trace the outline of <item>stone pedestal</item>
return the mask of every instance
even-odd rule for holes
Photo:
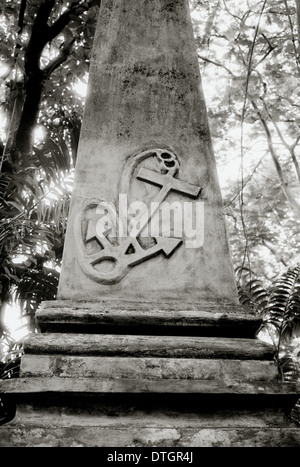
[[[57,302],[45,302],[36,316],[39,332],[26,340],[19,379],[0,382],[0,390],[8,407],[17,403],[16,417],[0,428],[0,446],[134,446],[194,447],[203,446],[297,446],[300,442],[300,430],[287,416],[298,398],[298,385],[279,383],[273,348],[254,339],[261,320],[249,310],[239,307],[209,130],[187,0],[102,0],[91,65],[89,90],[81,136]]]
[[[139,308],[135,302],[102,301],[96,302],[76,302],[68,301],[46,302],[36,316],[40,331],[26,340],[20,378],[0,383],[0,391],[5,395],[5,404],[17,404],[17,412],[13,420],[0,428],[0,446],[37,446],[60,447],[66,446],[131,447],[205,447],[300,446],[300,429],[290,420],[289,415],[298,398],[299,388],[296,384],[280,383],[277,368],[273,360],[274,349],[254,338],[260,320],[247,309],[242,313],[238,306],[222,302],[187,303],[185,308],[180,301],[156,305],[150,302],[141,302]]]

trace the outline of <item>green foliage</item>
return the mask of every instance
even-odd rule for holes
[[[277,343],[277,357],[280,371],[283,379],[287,381],[299,378],[300,374],[299,358],[300,348],[300,268],[298,264],[297,266],[288,268],[279,279],[274,282],[269,292],[269,300],[265,312],[263,328],[270,330]]]
[[[299,110],[300,106],[299,41],[299,27],[297,23],[296,2],[290,0],[237,2],[233,0],[218,1],[194,0],[190,2],[198,46],[199,60],[214,146],[229,229],[229,236],[236,265],[242,264],[255,271],[266,288],[299,253],[300,227],[300,199],[299,142],[300,129]]]
[[[15,404],[11,403],[11,401],[7,400],[5,396],[1,396],[0,401],[0,425],[10,422],[15,416],[16,411]]]
[[[299,362],[300,348],[300,265],[290,267],[266,289],[250,270],[240,268],[236,271],[239,278],[239,294],[241,303],[252,306],[263,318],[262,325],[258,332],[258,336],[272,342],[276,348],[276,358],[282,380],[287,381],[293,381],[300,378],[300,366]]]
[[[300,267],[299,266],[292,268],[288,268],[286,272],[277,280],[275,282],[271,288],[265,321],[267,323],[271,323],[278,331],[282,339],[287,339],[289,341],[294,331],[297,330],[298,322],[300,314]]]
[[[241,267],[236,269],[237,282],[238,294],[241,305],[249,306],[255,309],[258,313],[262,313],[265,309],[267,305],[269,297],[268,292],[265,288],[262,282],[255,275],[249,268]]]
[[[89,59],[100,0],[81,1],[27,0],[5,0],[0,7],[0,66],[0,117],[5,117],[6,125],[0,134],[0,176],[0,324],[7,304],[17,302],[23,315],[29,318],[29,329],[35,329],[34,316],[40,301],[55,299],[57,289],[72,183],[72,174],[76,158],[84,101],[84,97],[75,91],[77,84],[86,82],[89,65]],[[42,93],[36,108],[25,112],[29,89],[27,85],[33,74],[42,75]],[[34,141],[31,150],[16,160],[15,148],[21,145],[19,139],[26,137]],[[33,136],[36,127],[40,130],[39,138]],[[33,124],[27,128],[25,123],[33,117]],[[0,336],[5,332],[1,323]],[[39,111],[34,118],[34,110]]]
[[[2,336],[0,343],[0,379],[6,379],[17,378],[19,374],[21,359],[23,353],[22,348],[22,344],[16,343],[14,339],[11,338],[10,333],[5,330]],[[0,425],[7,423],[13,419],[15,415],[15,406],[11,404],[8,400],[6,400],[5,396],[1,395],[0,400]]]
[[[70,196],[70,190],[61,182],[58,186],[58,176],[56,171],[55,177],[50,177],[53,170],[49,162],[49,170],[44,171],[44,178],[40,177],[40,167],[22,171],[19,166],[17,174],[13,171],[0,174],[0,185],[4,187],[0,201],[0,206],[3,217],[0,221],[0,264],[1,302],[5,303],[17,299],[20,303],[25,314],[29,315],[31,319],[31,328],[34,327],[34,314],[38,305],[42,300],[55,298],[59,274],[58,269],[61,260],[63,241]]]
[[[8,379],[15,378],[19,376],[20,364],[21,358],[23,354],[22,344],[12,339],[9,332],[5,331],[2,337],[1,343],[0,354],[0,379]]]

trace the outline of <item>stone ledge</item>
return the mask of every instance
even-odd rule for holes
[[[116,300],[80,301],[58,300],[43,303],[36,314],[37,326],[41,332],[76,332],[107,333],[141,334],[172,335],[211,335],[229,337],[254,337],[261,323],[261,317],[256,315],[253,310],[236,304],[224,301],[202,301],[198,302],[192,301],[170,300],[170,302],[128,301]]]
[[[16,394],[8,396],[18,402],[16,418],[0,428],[0,446],[100,446],[156,446],[236,446],[300,446],[300,430],[289,418],[289,414],[297,399],[296,395],[241,395],[232,394],[226,395],[184,394],[118,394],[46,393]]]
[[[108,426],[96,426],[90,427],[80,426],[70,427],[48,426],[43,425],[31,426],[22,424],[15,426],[6,425],[0,428],[0,447],[111,447],[113,452],[114,447],[167,447],[209,447],[300,447],[300,431],[298,427],[280,428],[275,427],[263,428],[252,427],[238,428],[223,428],[171,427],[150,427],[129,425],[112,427]]]
[[[197,359],[131,358],[78,356],[50,355],[46,356],[36,355],[24,355],[22,363],[20,379],[0,382],[0,392],[6,393],[61,392],[114,393],[185,393],[230,394],[294,394],[299,393],[299,384],[279,383],[276,364],[268,361],[242,360],[223,360]]]
[[[158,380],[156,381],[130,379],[124,380],[109,380],[86,378],[73,378],[52,377],[48,378],[20,378],[13,381],[0,381],[0,393],[15,395],[50,393],[61,394],[83,394],[129,393],[134,394],[142,393],[171,394],[241,394],[252,395],[256,394],[273,395],[297,395],[300,391],[299,385],[292,383],[262,382],[228,382],[197,380],[192,381],[186,380],[176,380],[169,379],[165,381]]]
[[[271,361],[207,359],[179,358],[153,358],[81,356],[57,355],[25,355],[22,360],[21,377],[50,377],[96,379],[108,381],[136,380],[137,388],[141,381],[150,382],[161,381],[167,384],[169,380],[176,381],[182,381],[186,380],[187,384],[200,381],[213,383],[219,380],[221,385],[233,386],[250,382],[262,382],[272,383],[278,381],[278,371],[276,365]]]
[[[25,340],[24,345],[25,354],[46,354],[83,355],[147,357],[180,358],[214,358],[232,359],[273,360],[275,351],[274,347],[255,339],[231,338],[217,338],[190,336],[144,336],[136,335],[76,334],[48,333],[46,334],[33,334]]]

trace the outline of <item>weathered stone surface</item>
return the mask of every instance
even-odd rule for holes
[[[192,296],[184,302],[180,299],[166,302],[113,300],[81,301],[75,301],[61,300],[44,302],[36,314],[36,323],[41,332],[69,332],[116,333],[139,334],[180,335],[254,337],[261,323],[261,318],[251,308],[243,307],[230,302],[213,300],[195,301]]]
[[[165,0],[103,0],[94,45],[90,70],[90,82],[79,146],[73,194],[69,217],[58,296],[62,299],[128,298],[138,302],[144,298],[162,300],[181,298],[184,302],[192,295],[196,299],[216,297],[238,302],[222,207],[222,203],[212,148],[204,99],[202,94],[198,62],[189,13],[188,3],[184,0],[169,2]],[[153,235],[141,242],[133,235],[134,252],[133,261],[119,247],[122,242],[119,237],[118,250],[108,239],[95,237],[96,212],[100,202],[111,203],[107,209],[117,206],[120,193],[128,196],[128,204],[136,201],[143,202],[148,206],[154,199],[180,204],[190,202],[195,207],[197,202],[204,202],[204,217],[197,228],[197,236],[204,239],[195,247],[188,247],[189,238],[186,231],[179,235],[172,233],[171,240],[179,245],[176,250],[165,248],[165,254],[158,250],[159,242],[166,244],[169,234],[162,233],[153,246]],[[177,168],[162,173],[162,154],[170,158]],[[103,260],[93,263],[98,254]],[[101,269],[106,266],[111,269],[107,271]],[[146,255],[148,261],[140,261]]]
[[[264,381],[243,381],[230,379],[228,382],[217,379],[205,380],[194,380],[174,379],[170,378],[163,380],[135,379],[113,379],[81,378],[75,379],[64,377],[48,377],[44,376],[41,378],[30,377],[26,378],[21,378],[17,381],[10,381],[0,382],[0,389],[2,394],[21,394],[53,393],[57,394],[74,393],[78,394],[89,393],[93,394],[118,393],[128,393],[132,394],[147,393],[166,394],[164,393],[180,394],[184,394],[188,397],[189,394],[244,394],[253,395],[257,394],[274,395],[282,395],[299,394],[299,384],[289,383],[279,383],[275,380],[270,382]],[[237,376],[241,376],[240,372]]]
[[[97,426],[89,427],[45,427],[44,423],[38,427],[34,427],[21,424],[17,426],[5,426],[3,435],[0,441],[0,447],[119,447],[157,447],[243,447],[300,447],[300,431],[298,427],[291,427],[283,429],[272,427],[267,429],[254,427],[242,428],[186,428],[182,429],[176,428],[138,427],[131,425],[112,428],[107,426],[101,427]]]
[[[0,428],[0,446],[236,446],[300,446],[300,429],[287,419],[287,405],[298,398],[299,384],[277,382],[277,367],[272,360],[273,349],[255,340],[246,339],[258,329],[261,320],[251,312],[240,313],[209,131],[187,1],[183,0],[102,0],[90,72],[90,85],[82,130],[59,289],[59,302],[46,303],[37,314],[37,324],[44,335],[34,335],[26,343],[20,378],[0,382],[0,391],[11,406],[17,404],[17,417]],[[134,224],[135,235],[123,241],[118,234],[112,239],[108,228],[99,234],[97,213],[100,203],[111,216],[121,194],[127,194],[129,202],[142,201],[148,205],[154,200],[160,204],[167,200],[182,208],[187,198],[193,207],[201,201],[203,219],[196,232],[197,245],[192,247],[186,231],[178,236],[176,232],[141,238],[145,222],[139,228]],[[124,212],[118,210],[118,217],[124,219]],[[194,212],[187,220],[196,220]],[[106,265],[112,270],[101,270]]]
[[[0,391],[6,393],[56,392],[61,393],[67,392],[108,393],[182,393],[233,394],[295,394],[299,388],[298,384],[279,383],[277,379],[278,375],[276,366],[273,362],[248,360],[224,360],[153,358],[113,357],[69,356],[59,355],[55,356],[25,355],[23,359],[20,379],[15,381],[6,381],[0,382]]]
[[[167,395],[135,394],[134,399],[128,395],[93,396],[83,395],[79,398],[70,395],[59,398],[46,394],[44,398],[35,396],[35,400],[20,401],[17,415],[14,421],[0,428],[0,446],[57,446],[144,447],[217,447],[226,446],[235,447],[256,446],[281,447],[285,446],[296,447],[300,445],[300,429],[288,419],[288,414],[296,399],[289,396],[284,398],[259,396],[213,396],[190,394],[188,398],[184,395]]]
[[[66,334],[55,333],[51,334],[34,334],[25,340],[24,345],[25,354],[52,354],[113,356],[126,357],[153,357],[176,358],[213,358],[253,360],[273,360],[275,351],[274,347],[254,339],[228,338],[192,337],[174,336],[148,336],[85,334]]]
[[[168,380],[187,380],[187,387],[192,380],[209,381],[224,380],[226,386],[236,385],[240,378],[241,386],[245,382],[275,382],[278,378],[277,366],[272,362],[248,360],[197,359],[187,358],[162,358],[148,357],[142,358],[128,357],[124,358],[114,357],[75,356],[57,355],[49,356],[41,355],[25,355],[22,362],[21,377],[54,376],[73,378],[80,377],[110,380],[137,379],[137,388],[140,381],[160,380],[166,384]]]

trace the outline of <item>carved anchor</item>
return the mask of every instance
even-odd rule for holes
[[[147,249],[143,249],[137,239],[137,238],[153,216],[158,210],[160,205],[172,190],[197,198],[201,192],[201,188],[195,185],[174,178],[177,169],[170,169],[164,175],[145,168],[141,168],[138,173],[137,179],[162,187],[153,201],[153,208],[149,214],[148,208],[136,217],[127,238],[121,241],[119,245],[114,245],[108,240],[107,236],[110,232],[101,232],[101,236],[97,233],[95,220],[90,220],[88,226],[86,241],[97,238],[103,249],[101,251],[89,256],[88,261],[93,266],[104,260],[108,260],[114,263],[113,270],[107,273],[97,274],[98,279],[107,284],[118,282],[126,275],[130,268],[153,257],[163,252],[168,258],[182,242],[182,239],[159,237],[155,237],[156,245]],[[127,254],[129,248],[133,248],[134,253]]]

